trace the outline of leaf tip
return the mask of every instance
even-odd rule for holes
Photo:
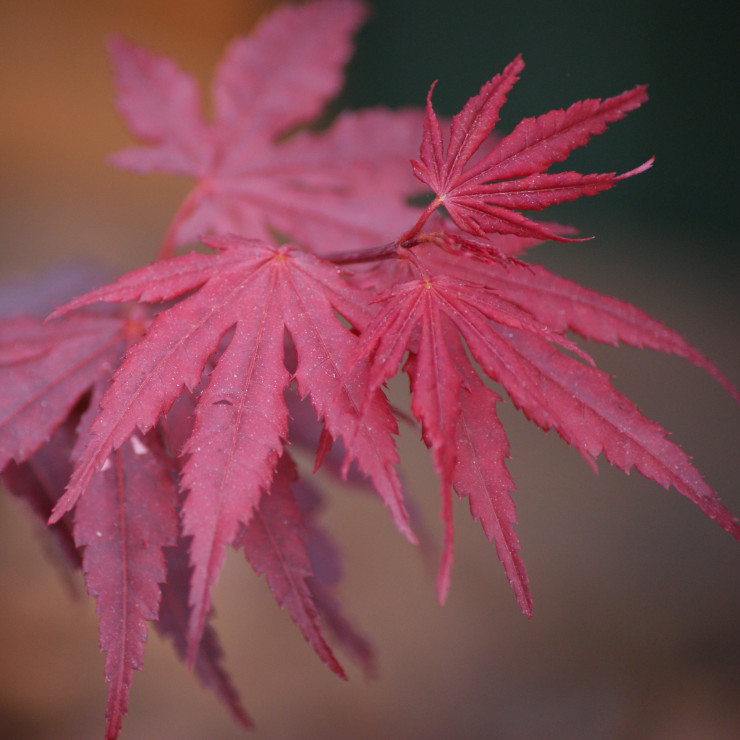
[[[627,172],[614,177],[615,181],[620,181],[642,173],[646,171],[652,167],[656,158],[652,155],[647,161],[635,168]]]
[[[531,619],[533,614],[532,601],[531,593],[526,584],[523,584],[522,589],[516,593],[517,602],[523,614],[527,619]]]
[[[451,584],[450,570],[441,570],[437,580],[437,598],[440,606],[444,606],[448,597]]]

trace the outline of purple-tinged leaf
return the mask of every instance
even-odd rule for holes
[[[41,447],[67,418],[77,402],[96,381],[109,375],[124,351],[128,324],[123,317],[106,317],[78,314],[53,323],[44,323],[39,319],[24,317],[0,321],[0,471],[12,459],[19,463],[25,461]]]
[[[79,414],[74,409],[72,414],[56,431],[50,440],[24,462],[20,464],[10,461],[0,475],[3,484],[9,491],[26,503],[41,522],[46,523],[55,504],[64,491],[64,487],[72,472],[72,465],[70,455],[74,442],[74,432],[79,420]],[[75,570],[81,569],[81,555],[74,542],[71,516],[65,516],[55,524],[43,529],[54,541],[70,566]]]
[[[175,651],[182,661],[187,659],[188,647],[187,635],[191,612],[189,601],[190,584],[192,575],[188,553],[188,540],[180,538],[175,547],[165,549],[167,566],[167,582],[162,585],[159,617],[155,626],[162,635],[172,640]],[[217,636],[212,626],[206,622],[201,638],[193,666],[193,670],[203,685],[211,689],[228,709],[237,723],[247,729],[253,727],[253,722],[243,707],[230,677],[223,666],[223,653]]]
[[[298,476],[291,458],[284,455],[278,463],[272,489],[264,494],[248,525],[244,528],[238,539],[237,546],[243,547],[246,558],[258,574],[263,574],[280,607],[286,608],[306,639],[324,663],[341,678],[348,678],[322,634],[318,622],[318,613],[309,584],[313,574],[310,559],[302,536],[305,526],[290,489],[290,485]]]
[[[329,536],[319,525],[316,520],[322,508],[322,502],[318,493],[305,481],[299,480],[290,487],[305,524],[305,531],[302,536],[310,561],[313,577],[307,580],[315,607],[338,644],[343,647],[360,666],[368,677],[375,677],[377,669],[373,647],[344,614],[335,592],[342,577],[341,556],[337,547]]]

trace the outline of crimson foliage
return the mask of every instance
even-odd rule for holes
[[[453,557],[452,491],[469,499],[471,513],[494,544],[522,611],[529,616],[533,607],[517,535],[506,436],[495,411],[502,399],[484,378],[497,382],[520,410],[545,431],[553,428],[591,464],[600,454],[627,473],[632,469],[686,496],[738,540],[740,527],[678,447],[617,390],[566,332],[613,345],[620,342],[680,355],[712,374],[737,401],[740,395],[711,363],[673,331],[626,303],[585,289],[520,259],[528,247],[547,239],[568,240],[568,230],[521,214],[604,190],[651,167],[652,159],[625,174],[549,173],[549,168],[647,100],[643,85],[605,100],[589,100],[521,122],[510,134],[491,142],[501,107],[524,66],[518,57],[481,89],[448,124],[438,121],[429,95],[425,112],[374,110],[340,115],[326,131],[306,130],[337,90],[364,7],[356,0],[322,0],[282,9],[264,20],[252,36],[232,43],[215,74],[212,121],[205,120],[196,83],[172,62],[118,38],[110,42],[121,115],[144,146],[117,154],[113,163],[140,172],[163,171],[191,176],[197,182],[174,217],[155,262],[69,302],[45,321],[25,316],[0,323],[0,464],[7,487],[29,501],[59,539],[97,602],[108,692],[107,738],[118,737],[134,670],[141,667],[148,620],[173,639],[177,651],[247,727],[250,723],[223,668],[217,640],[209,624],[212,591],[229,546],[241,549],[322,660],[339,676],[346,677],[324,634],[324,626],[369,670],[373,655],[365,639],[342,615],[335,593],[339,573],[336,551],[315,520],[321,494],[300,480],[289,446],[315,448],[317,467],[325,461],[341,474],[360,472],[388,508],[401,534],[416,543],[397,470],[396,415],[383,390],[400,369],[410,377],[411,407],[439,478],[445,536],[437,586],[440,602],[448,595]],[[408,205],[426,186],[434,194],[426,209]],[[207,251],[176,253],[200,235]],[[421,136],[419,159],[407,166]]]

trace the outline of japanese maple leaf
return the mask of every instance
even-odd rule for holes
[[[417,111],[392,112],[379,109],[341,115],[327,132],[289,134],[319,116],[325,104],[342,85],[342,68],[351,51],[351,36],[365,17],[364,4],[351,0],[323,0],[298,6],[284,6],[263,20],[251,36],[233,41],[216,72],[213,87],[213,122],[205,122],[197,83],[169,60],[115,37],[108,45],[115,65],[118,109],[134,134],[149,146],[122,152],[111,159],[116,165],[139,172],[164,171],[194,177],[199,181],[172,221],[162,254],[207,232],[232,233],[273,241],[278,233],[323,255],[337,249],[359,248],[388,241],[415,217],[404,199],[416,189],[407,165],[409,152],[415,147],[421,116]]]
[[[301,534],[310,560],[312,575],[307,581],[316,608],[335,639],[360,665],[368,676],[374,676],[376,672],[374,651],[367,639],[344,614],[336,592],[343,575],[340,551],[330,536],[319,523],[318,519],[323,507],[323,500],[319,491],[306,480],[299,480],[292,483],[291,488],[292,495],[305,527]],[[413,509],[410,513],[413,522]]]
[[[135,436],[112,454],[105,469],[93,476],[89,493],[75,510],[74,539],[83,554],[83,569],[88,593],[96,598],[100,625],[101,649],[106,652],[105,677],[109,684],[106,717],[108,726],[106,738],[116,738],[128,709],[128,696],[134,669],[141,669],[147,632],[146,621],[158,619],[160,600],[160,585],[167,577],[164,547],[174,545],[177,538],[178,520],[176,512],[179,499],[170,474],[170,460],[159,450],[155,434],[145,439]]]
[[[87,591],[97,600],[101,649],[106,652],[105,675],[108,682],[107,737],[116,738],[127,709],[133,669],[141,669],[148,621],[154,621],[159,630],[178,639],[173,625],[180,626],[176,616],[181,595],[188,593],[187,582],[184,589],[175,568],[176,556],[171,553],[166,567],[163,548],[174,544],[177,534],[179,499],[173,479],[173,461],[165,455],[155,434],[142,439],[136,435],[110,458],[108,465],[92,479],[90,494],[74,513],[74,523],[68,515],[49,528],[73,568],[83,570]],[[3,481],[10,491],[24,499],[43,521],[47,520],[71,473],[75,434],[83,437],[95,413],[110,367],[95,381],[91,399],[83,397],[49,441],[21,464],[8,463],[2,471]],[[250,724],[220,663],[221,657],[213,631],[207,628],[195,670],[202,682],[216,691],[242,725]],[[76,324],[81,316],[73,315],[42,328],[48,333],[60,330],[66,323]],[[166,598],[160,602],[160,584],[167,578]],[[87,321],[91,339],[100,339],[93,330],[95,325]],[[88,409],[80,420],[78,408],[84,403]]]
[[[526,574],[517,553],[519,546],[513,527],[515,520],[513,505],[508,495],[514,488],[503,462],[509,449],[495,415],[495,405],[500,399],[480,382],[468,359],[461,341],[462,326],[481,333],[487,332],[486,319],[492,317],[502,325],[520,328],[575,351],[573,344],[550,331],[527,314],[497,299],[492,293],[473,283],[460,281],[441,275],[433,276],[422,266],[419,279],[407,281],[387,291],[379,297],[381,309],[364,332],[353,359],[368,356],[372,362],[368,387],[373,392],[394,375],[407,351],[409,355],[404,367],[411,380],[413,414],[421,423],[425,442],[432,450],[435,468],[440,480],[445,528],[445,548],[438,581],[439,599],[444,602],[449,588],[452,562],[453,531],[450,492],[453,485],[460,495],[469,497],[474,516],[480,519],[489,538],[496,538],[497,548],[523,612],[531,614],[531,598],[526,583]]]
[[[191,612],[189,597],[192,572],[188,554],[188,539],[180,538],[176,547],[166,548],[167,566],[167,578],[161,589],[160,608],[155,627],[164,636],[172,640],[176,653],[182,660],[186,660],[188,654],[187,631]],[[203,685],[213,690],[228,709],[237,723],[246,728],[253,727],[252,720],[244,709],[230,677],[223,666],[223,652],[215,631],[210,624],[206,624],[200,643],[193,670]]]
[[[194,652],[210,606],[209,590],[224,560],[224,545],[233,544],[241,525],[248,524],[264,490],[268,490],[287,435],[287,410],[283,395],[292,378],[284,364],[284,334],[287,329],[296,350],[297,364],[294,375],[301,397],[309,396],[331,439],[342,438],[347,452],[347,466],[352,459],[371,480],[402,532],[413,541],[396,468],[397,456],[393,439],[396,425],[385,398],[378,390],[367,402],[365,367],[348,379],[342,372],[358,339],[337,317],[337,313],[359,330],[369,318],[362,294],[343,279],[335,266],[289,246],[277,248],[255,240],[212,237],[206,241],[218,254],[192,254],[159,262],[128,274],[115,283],[76,299],[58,313],[99,301],[164,301],[193,293],[158,315],[141,340],[131,348],[103,398],[66,492],[55,508],[54,521],[75,505],[109,457],[138,429],[146,434],[186,388],[192,390],[200,384],[203,368],[225,337],[228,341],[198,399],[193,430],[184,447],[183,488],[189,492],[183,508],[183,533],[192,537],[191,557],[194,568],[191,598],[190,646]]]
[[[514,488],[505,466],[509,446],[494,409],[500,398],[481,381],[465,349],[489,378],[501,384],[517,407],[545,431],[553,428],[591,464],[602,451],[608,461],[627,472],[634,467],[666,488],[671,485],[736,538],[740,540],[740,527],[690,462],[690,458],[676,445],[668,441],[665,430],[643,416],[635,406],[612,387],[606,374],[593,367],[589,358],[558,331],[569,327],[589,338],[607,342],[620,340],[684,356],[716,377],[738,401],[740,394],[706,358],[675,334],[641,312],[617,300],[595,294],[535,268],[513,262],[503,263],[443,252],[436,244],[419,245],[405,252],[409,275],[416,275],[379,295],[380,309],[363,333],[353,359],[370,358],[369,388],[371,392],[395,374],[407,352],[404,369],[411,381],[413,415],[420,421],[425,442],[431,450],[443,500],[442,517],[445,524],[445,548],[438,580],[440,601],[448,592],[452,562],[453,530],[450,490],[468,498],[474,518],[480,519],[487,537],[496,541],[497,551],[524,614],[531,614],[531,601],[525,570],[518,553],[520,546],[513,528],[516,513],[509,495]],[[553,327],[544,322],[555,310],[561,315]],[[586,360],[587,364],[561,352],[563,348]],[[546,301],[555,295],[549,314]]]
[[[74,444],[75,431],[80,419],[79,409],[75,408],[71,414],[46,443],[35,453],[22,463],[9,462],[0,474],[4,488],[25,502],[41,523],[46,523],[54,506],[64,491],[64,487],[72,472],[70,453]],[[53,525],[40,530],[48,533],[53,542],[48,550],[62,554],[65,560],[74,570],[81,569],[81,555],[74,542],[71,517],[69,514]]]
[[[504,71],[485,84],[478,95],[470,99],[452,121],[446,151],[440,125],[431,103],[432,89],[428,95],[420,159],[413,162],[414,174],[437,195],[420,220],[443,205],[453,222],[463,231],[480,236],[492,233],[566,241],[566,237],[545,225],[522,216],[518,210],[537,210],[586,195],[592,195],[612,187],[616,182],[650,168],[652,160],[625,174],[582,174],[571,172],[549,174],[545,172],[552,164],[565,160],[572,150],[587,143],[591,136],[603,132],[609,123],[619,120],[646,100],[646,86],[638,86],[613,98],[581,101],[564,110],[557,110],[536,118],[525,119],[478,161],[471,161],[498,122],[500,110],[525,63],[518,56]]]
[[[306,639],[314,648],[319,657],[340,677],[346,679],[346,675],[323,636],[318,623],[319,614],[309,583],[313,576],[311,560],[303,538],[305,525],[291,490],[291,484],[297,480],[297,471],[292,460],[285,453],[279,461],[271,490],[263,495],[260,502],[248,524],[237,539],[237,546],[243,547],[245,556],[257,573],[264,574],[279,605],[286,608]]]

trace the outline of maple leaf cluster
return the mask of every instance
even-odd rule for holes
[[[381,498],[403,536],[416,543],[397,466],[398,413],[385,397],[385,383],[402,370],[410,379],[411,409],[438,475],[445,534],[437,587],[440,601],[448,594],[453,557],[452,491],[469,500],[471,512],[495,547],[522,611],[530,616],[532,602],[517,535],[506,436],[495,410],[502,399],[487,380],[495,381],[526,416],[544,430],[554,429],[592,465],[601,452],[610,463],[675,488],[738,540],[740,527],[678,446],[616,389],[566,332],[599,342],[647,347],[683,357],[709,372],[739,401],[738,392],[705,357],[674,332],[630,305],[589,290],[520,259],[528,248],[547,239],[568,240],[571,230],[521,214],[602,191],[651,167],[652,159],[624,174],[583,174],[549,169],[646,100],[645,86],[525,120],[492,143],[501,108],[525,65],[517,57],[446,123],[437,119],[430,90],[425,111],[380,109],[340,114],[326,130],[308,129],[338,89],[365,6],[354,0],[322,0],[283,8],[263,20],[251,36],[231,43],[214,76],[212,119],[206,120],[197,84],[173,62],[119,38],[110,41],[120,114],[143,145],[114,155],[113,164],[142,173],[161,171],[192,177],[197,182],[173,218],[156,261],[57,308],[48,321],[27,314],[0,322],[0,468],[7,488],[27,501],[47,523],[97,603],[108,693],[106,738],[118,737],[134,671],[142,666],[148,620],[173,641],[176,650],[246,727],[251,723],[224,668],[218,640],[210,624],[212,592],[229,546],[242,551],[324,663],[345,678],[325,630],[369,671],[374,657],[367,640],[343,615],[336,594],[340,571],[337,550],[318,522],[323,497],[309,475],[299,473],[291,450],[310,449],[337,476],[361,480]],[[433,193],[427,208],[409,205],[426,188]],[[179,253],[200,238],[206,250]]]

